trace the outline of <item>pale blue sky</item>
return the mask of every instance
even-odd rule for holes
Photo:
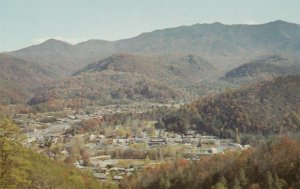
[[[91,39],[115,40],[119,39],[132,37],[144,32],[183,25],[191,25],[197,23],[204,23],[221,22],[225,24],[247,24],[264,23],[280,19],[286,21],[296,23],[300,23],[300,0],[0,0],[0,51],[8,51],[15,50],[30,45],[39,43],[49,38],[55,38],[67,41],[71,43],[75,43]]]

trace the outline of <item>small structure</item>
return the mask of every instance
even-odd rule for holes
[[[91,134],[89,138],[90,143],[91,142],[95,142],[96,136],[93,134]]]
[[[125,174],[126,173],[126,169],[125,168],[117,167],[113,167],[115,168],[112,168],[109,170],[120,174]]]
[[[68,155],[69,154],[67,150],[63,150],[62,152],[61,150],[61,154],[66,155]]]
[[[102,161],[106,160],[110,160],[111,158],[111,156],[109,155],[103,155],[99,156],[95,156],[90,158],[91,161],[95,161],[93,160],[97,161],[102,160]]]
[[[150,139],[149,144],[149,146],[161,146],[166,144],[166,141],[164,139],[160,138],[156,138],[154,139]]]
[[[125,170],[128,172],[134,172],[136,170],[133,168],[129,168]]]
[[[121,176],[115,176],[114,175],[113,180],[118,181],[124,180],[123,179],[123,177]]]
[[[74,163],[75,167],[81,169],[85,168],[80,164],[80,161],[79,163],[78,161]]]
[[[191,130],[189,130],[185,133],[187,138],[194,138],[195,136],[195,131]]]
[[[213,154],[217,154],[218,152],[217,148],[211,148],[207,150],[209,154],[210,153]]]
[[[93,174],[97,179],[101,180],[105,180],[107,178],[106,174],[102,173],[93,173]]]

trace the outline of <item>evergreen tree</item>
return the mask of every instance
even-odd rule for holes
[[[227,187],[228,182],[224,176],[221,177],[219,182],[223,184],[223,185]]]
[[[244,187],[248,184],[248,180],[246,176],[245,172],[243,168],[241,168],[239,172],[238,178],[242,187]]]
[[[185,181],[186,179],[186,183],[189,189],[190,188],[191,188],[192,183],[194,178],[193,179],[193,175],[191,171],[192,170],[188,170],[186,176]]]
[[[145,159],[145,163],[148,164],[149,164],[151,160],[150,159],[148,154]]]
[[[219,182],[215,185],[214,185],[212,189],[227,189],[227,188],[223,183]]]
[[[266,175],[267,188],[269,189],[273,189],[273,184],[274,180],[272,175],[270,171],[268,171]]]
[[[236,126],[235,131],[235,142],[240,144],[241,142],[240,141],[240,137],[239,130]]]
[[[283,188],[283,184],[281,180],[280,179],[276,173],[274,176],[273,189],[282,189]]]
[[[233,189],[241,189],[242,188],[240,182],[238,178],[235,178],[234,183]]]
[[[161,188],[166,189],[170,188],[171,186],[171,184],[167,175],[165,175],[160,178],[160,183],[159,184]]]
[[[19,128],[9,120],[5,118],[0,124],[0,188],[16,188],[21,185],[25,186],[31,183],[28,178],[28,162],[22,157],[26,155],[25,154],[22,146],[21,145],[22,139]]]

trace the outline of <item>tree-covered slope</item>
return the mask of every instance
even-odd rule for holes
[[[277,55],[267,56],[261,57],[255,60],[237,67],[230,71],[225,74],[221,79],[234,83],[238,83],[239,84],[244,83],[248,83],[265,79],[271,78],[277,76],[289,75],[291,74],[300,75],[300,61],[294,58],[290,57],[285,57]]]
[[[36,87],[46,83],[52,79],[56,75],[50,71],[46,68],[34,63],[25,61],[21,59],[11,56],[3,54],[0,54],[0,104],[10,104],[26,102],[30,98],[32,94],[32,89]]]
[[[184,106],[177,111],[172,112],[162,117],[157,126],[171,130],[183,132],[190,128],[222,137],[235,137],[237,133],[250,134],[283,134],[290,131],[299,131],[300,127],[300,76],[287,76],[285,77],[279,77],[273,80],[265,81],[235,90],[222,93],[214,96],[203,98],[191,104]]]
[[[83,189],[110,188],[115,187],[107,183],[101,183],[89,173],[81,171],[72,167],[67,166],[62,163],[55,162],[38,153],[32,151],[22,146],[22,140],[23,138],[20,133],[19,128],[10,121],[1,119],[0,126],[0,188],[7,189],[12,189],[16,188],[21,189],[51,189],[49,188],[57,189],[61,188],[68,189]]]
[[[297,141],[286,138],[278,140],[269,141],[260,145],[258,148],[254,148],[241,152],[228,152],[221,154],[208,157],[203,157],[196,161],[179,160],[174,163],[169,163],[146,169],[144,173],[132,176],[127,181],[121,184],[121,188],[144,189],[150,189],[154,188],[159,189],[231,189],[296,189],[300,188],[300,145]]]
[[[199,57],[194,55],[174,55],[152,56],[146,56],[122,53],[119,53],[112,56],[89,65],[76,72],[72,76],[65,79],[53,82],[36,90],[36,95],[28,102],[32,105],[48,102],[52,100],[59,100],[64,101],[64,105],[71,104],[70,100],[77,101],[88,102],[88,104],[101,104],[116,103],[122,101],[134,101],[147,100],[163,102],[175,100],[183,100],[187,99],[192,95],[196,96],[200,94],[204,94],[209,90],[201,86],[206,84],[201,81],[213,77],[217,70],[206,61]]]

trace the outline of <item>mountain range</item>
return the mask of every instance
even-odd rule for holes
[[[152,56],[118,53],[111,56],[98,62],[90,64],[75,73],[66,79],[60,80],[44,86],[37,89],[36,95],[31,99],[30,104],[38,104],[48,102],[54,99],[60,99],[60,104],[64,104],[72,99],[73,104],[75,99],[81,99],[82,104],[104,104],[108,102],[115,103],[119,101],[153,100],[164,101],[185,99],[192,94],[196,96],[199,92],[196,88],[202,80],[212,77],[217,70],[213,66],[203,59],[194,55],[176,56],[174,55]]]
[[[300,27],[299,25],[278,20],[270,23],[258,25],[225,25],[220,23],[206,24],[197,24],[190,26],[182,26],[175,28],[171,28],[145,33],[135,37],[127,39],[115,41],[91,40],[74,45],[69,44],[65,42],[52,39],[48,40],[41,44],[29,47],[10,53],[13,55],[23,59],[51,65],[57,71],[64,73],[70,73],[89,63],[95,62],[119,52],[123,52],[139,54],[172,54],[176,53],[195,54],[217,65],[223,65],[228,68],[229,65],[235,65],[260,55],[278,53],[282,52],[299,55],[300,49]]]
[[[167,99],[175,99],[204,94],[230,86],[242,83],[256,81],[257,74],[262,79],[272,76],[294,74],[298,74],[300,50],[300,25],[281,21],[275,21],[269,23],[257,25],[225,25],[220,23],[204,24],[197,24],[190,26],[183,26],[153,31],[132,38],[114,41],[92,40],[74,45],[65,42],[52,39],[48,40],[43,43],[0,55],[7,57],[3,62],[16,62],[10,66],[11,71],[7,71],[7,64],[1,63],[1,82],[0,89],[2,98],[1,103],[14,103],[25,102],[34,97],[30,102],[44,102],[48,98],[38,98],[43,100],[36,100],[38,96],[49,96],[67,99],[74,94],[85,99],[99,98],[104,99],[109,99],[113,96],[119,99],[157,99],[152,97],[161,93],[155,92],[156,95],[143,94],[137,89],[133,92],[123,92],[127,88],[137,87],[136,82],[146,83],[155,91],[168,91],[164,93]],[[103,93],[103,95],[91,95],[85,91],[81,96],[73,91],[81,90],[87,86],[102,86],[93,88],[94,93]],[[42,94],[49,90],[56,91],[55,95],[51,94],[43,95]],[[72,86],[63,83],[74,83],[76,80],[76,86]],[[59,92],[62,86],[67,92]],[[122,82],[118,81],[117,77],[123,77]],[[107,88],[106,92],[98,90],[103,88]],[[105,82],[111,82],[109,88]],[[13,77],[26,78],[19,80]],[[7,61],[8,57],[12,61]],[[15,65],[18,69],[11,66]],[[61,93],[65,95],[56,95]]]

